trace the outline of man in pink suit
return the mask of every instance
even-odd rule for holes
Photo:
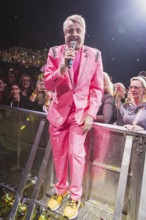
[[[55,167],[57,180],[58,181],[55,187],[56,193],[52,196],[48,202],[48,208],[52,210],[58,209],[65,198],[69,197],[67,205],[64,210],[63,215],[70,219],[74,219],[78,214],[78,207],[79,209],[82,193],[82,182],[85,160],[85,152],[84,145],[86,134],[90,129],[95,118],[100,105],[103,91],[103,69],[101,55],[100,51],[98,50],[84,45],[85,31],[85,22],[83,17],[79,15],[72,15],[67,18],[63,24],[63,28],[65,40],[65,44],[63,45],[50,48],[49,52],[44,76],[46,89],[55,91],[53,99],[48,112],[48,119],[50,123],[50,127],[49,129]],[[68,185],[68,167],[69,165],[70,180]]]

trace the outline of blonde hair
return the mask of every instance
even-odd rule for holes
[[[105,84],[104,82],[104,91],[108,93],[113,96],[113,84],[110,79],[109,75],[105,72],[103,72],[104,80]]]
[[[131,82],[135,80],[137,80],[141,82],[144,89],[143,98],[143,102],[146,102],[146,82],[144,78],[140,76],[136,76],[138,77],[133,77],[130,79],[130,83]]]
[[[84,18],[80,15],[77,14],[73,15],[72,15],[68,17],[67,18],[64,22],[63,25],[63,30],[65,34],[67,24],[69,21],[76,22],[80,25],[84,32],[85,34],[86,30],[86,26]]]
[[[146,89],[146,83],[145,79],[139,76],[135,77],[132,77],[130,80],[131,83],[132,81],[137,80],[141,82],[143,87]]]
[[[126,93],[126,89],[123,83],[119,82],[118,82],[114,84],[114,97],[116,98],[123,99],[124,98]]]

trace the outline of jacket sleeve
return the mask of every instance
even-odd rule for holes
[[[94,118],[95,119],[96,119],[96,115],[99,108],[101,104],[101,100],[103,95],[103,67],[101,53],[102,52],[98,51],[98,57],[97,62],[95,59],[95,63],[96,61],[97,63],[94,75],[93,76],[90,87],[90,103],[88,111],[87,109],[87,114],[88,114]]]
[[[51,91],[55,89],[61,82],[62,84],[62,82],[66,76],[66,72],[63,77],[62,75],[61,75],[59,67],[60,66],[61,58],[57,56],[57,53],[57,52],[54,47],[50,48],[48,55],[47,62],[46,66],[45,67],[44,80],[46,89]],[[54,54],[54,50],[56,53],[56,54]]]

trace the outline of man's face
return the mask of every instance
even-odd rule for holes
[[[65,42],[68,46],[69,48],[70,46],[70,42],[72,41],[76,41],[76,49],[80,48],[83,44],[84,42],[85,34],[83,30],[79,24],[80,23],[69,21],[66,26],[65,33],[64,32]]]

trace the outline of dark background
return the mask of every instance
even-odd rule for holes
[[[130,77],[137,75],[142,70],[146,70],[146,0],[0,0],[0,50],[7,49],[16,46],[35,49],[49,49],[50,46],[57,45],[64,43],[64,40],[62,28],[63,23],[67,16],[74,14],[80,14],[86,19],[86,33],[85,44],[100,49],[103,57],[104,71],[108,72],[114,82],[122,82],[128,85]]]

